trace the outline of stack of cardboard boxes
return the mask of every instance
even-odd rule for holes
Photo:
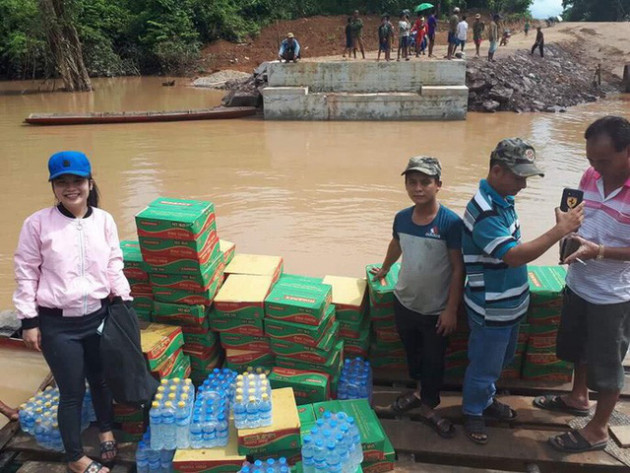
[[[370,336],[370,322],[367,312],[367,283],[365,279],[332,276],[328,275],[324,278],[323,283],[332,286],[332,301],[336,309],[336,318],[339,323],[339,336],[344,342],[344,357],[349,358],[360,357],[367,358],[369,352]]]
[[[283,274],[265,300],[265,333],[269,337],[272,350],[276,357],[276,366],[302,371],[327,374],[330,378],[331,392],[335,393],[343,361],[344,342],[338,338],[340,324],[336,321],[335,307],[332,303],[332,287],[323,283],[321,278],[313,278],[302,276]]]
[[[138,241],[125,240],[120,242],[121,249],[123,254],[124,267],[123,271],[130,285],[133,302],[132,304],[140,320],[151,321],[153,306],[153,297],[149,277],[149,270],[148,265],[144,262]]]
[[[522,369],[522,378],[531,381],[546,381],[569,382],[572,378],[572,366],[568,363],[558,360],[555,354],[557,333],[559,325],[562,305],[562,293],[565,285],[566,269],[561,266],[530,266],[528,269],[531,297],[527,318],[529,333]]]
[[[400,263],[394,263],[385,278],[376,281],[370,271],[375,267],[380,268],[380,265],[371,264],[366,267],[366,277],[368,282],[369,298],[369,310],[374,342],[370,349],[370,359],[373,368],[390,372],[400,372],[404,373],[408,372],[405,350],[396,329],[394,311],[394,289],[398,280],[398,276],[400,269]]]
[[[216,227],[214,206],[211,202],[165,198],[158,198],[135,217],[143,260],[147,264],[153,297],[153,321],[182,327],[184,341],[183,351],[190,357],[193,378],[197,381],[203,380],[208,372],[220,364],[221,352],[215,335],[211,333],[207,318],[207,314],[215,296],[223,281],[224,260],[220,248]]]

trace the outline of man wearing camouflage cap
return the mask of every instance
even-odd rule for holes
[[[436,158],[425,156],[417,156],[410,159],[404,171],[406,192],[414,205],[397,213],[394,219],[393,234],[382,267],[372,269],[375,281],[385,278],[396,261],[402,256],[395,292],[394,308],[396,328],[405,349],[410,377],[418,382],[417,390],[401,394],[391,405],[376,409],[391,414],[400,414],[417,407],[435,432],[443,438],[452,438],[456,430],[449,420],[441,417],[433,410],[440,404],[440,393],[444,372],[444,361],[448,335],[456,328],[458,307],[461,301],[464,273],[461,250],[462,223],[460,217],[437,201],[437,195],[442,185],[441,166]]]
[[[485,444],[488,440],[484,417],[510,421],[516,416],[516,412],[495,398],[495,383],[504,367],[512,361],[515,353],[519,323],[527,311],[529,303],[529,288],[526,264],[536,259],[566,235],[578,229],[583,219],[583,204],[566,213],[556,209],[556,225],[536,239],[525,243],[521,241],[520,225],[514,206],[514,196],[527,187],[526,179],[533,176],[545,176],[536,163],[536,153],[532,146],[518,137],[500,141],[490,157],[490,169],[486,179],[481,180],[479,189],[465,209],[462,248],[467,277],[464,296],[470,330],[468,353],[469,361],[464,381],[463,398],[464,428],[467,436],[475,443]]]

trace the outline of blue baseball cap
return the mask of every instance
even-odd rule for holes
[[[87,157],[84,153],[76,151],[62,151],[52,155],[49,160],[48,165],[50,175],[49,176],[49,181],[53,180],[62,175],[67,174],[75,175],[87,178],[91,176],[91,166]]]

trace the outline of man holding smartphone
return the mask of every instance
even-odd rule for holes
[[[630,122],[623,117],[607,116],[597,120],[589,126],[585,133],[587,158],[591,166],[583,175],[579,188],[584,192],[585,212],[584,222],[573,242],[579,244],[578,249],[566,257],[564,263],[569,264],[561,320],[557,342],[557,357],[575,364],[575,372],[572,392],[567,395],[547,395],[534,399],[534,405],[540,408],[566,412],[581,416],[589,416],[589,400],[588,389],[598,392],[598,401],[593,419],[582,429],[568,432],[548,439],[553,447],[564,452],[575,453],[605,448],[608,440],[608,423],[624,383],[623,360],[627,352],[630,340]],[[571,264],[581,259],[586,264]]]

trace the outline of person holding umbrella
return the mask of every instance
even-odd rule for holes
[[[430,16],[428,18],[426,23],[428,43],[429,57],[433,57],[433,50],[435,39],[435,34],[437,27],[437,19],[436,19],[433,11],[434,5],[430,3],[422,3],[416,7],[414,11],[419,14],[423,12],[430,12]]]

